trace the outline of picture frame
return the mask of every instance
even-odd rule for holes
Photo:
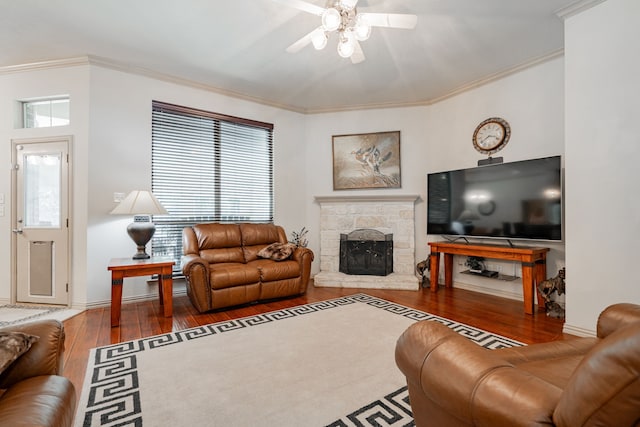
[[[332,140],[333,166],[333,184],[334,190],[391,188],[401,188],[400,130],[383,132],[343,135],[333,135]]]

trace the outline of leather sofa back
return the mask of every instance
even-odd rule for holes
[[[189,234],[187,227],[183,235],[183,252],[185,255],[190,254],[194,254],[198,255],[210,263],[238,262],[245,263],[242,247],[242,239],[239,225],[235,224],[227,224],[210,223],[206,224],[198,224],[192,227],[193,232]]]
[[[245,263],[257,259],[257,253],[266,246],[275,242],[286,243],[287,238],[283,228],[272,224],[251,224],[247,223],[235,224],[205,223],[183,229],[183,255],[193,254],[197,255],[210,263],[217,263],[234,262]]]

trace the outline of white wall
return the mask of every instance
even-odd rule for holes
[[[88,152],[89,100],[88,84],[89,78],[89,66],[85,64],[4,74],[0,76],[0,155],[0,193],[4,194],[4,216],[0,216],[0,301],[10,302],[12,297],[11,282],[11,229],[15,226],[11,222],[11,212],[13,208],[11,201],[11,152],[12,140],[42,138],[65,135],[71,135],[73,139],[71,148],[72,158],[71,171],[73,176],[72,195],[72,213],[71,234],[73,251],[71,262],[71,286],[86,283],[86,273],[87,183]],[[70,125],[49,128],[23,129],[13,125],[18,113],[18,100],[40,97],[66,95],[70,95]],[[76,298],[84,301],[84,286],[75,286]]]
[[[638,239],[640,235],[640,201],[637,196],[640,179],[640,119],[640,3],[636,0],[609,0],[567,20],[565,26],[566,106],[566,182],[567,282],[568,292],[565,331],[578,333],[582,330],[594,330],[598,313],[605,307],[615,302],[629,302],[640,303],[640,287],[637,283],[635,268],[638,264]]]
[[[307,156],[307,199],[311,204],[308,210],[311,246],[314,251],[319,251],[319,205],[312,202],[314,196],[380,193],[389,194],[419,194],[421,198],[416,205],[416,262],[426,258],[428,250],[426,230],[426,175],[431,172],[477,166],[477,160],[485,157],[473,148],[471,138],[476,125],[488,117],[498,116],[504,118],[511,124],[512,132],[510,143],[497,155],[504,157],[504,162],[564,154],[564,70],[562,58],[557,58],[461,94],[430,106],[331,113],[308,116],[306,132]],[[343,190],[334,192],[332,182],[332,135],[362,133],[401,130],[401,154],[402,188],[383,190]],[[521,281],[507,282],[456,274],[454,280],[458,286],[515,298],[522,298]],[[564,264],[564,244],[544,242],[544,246],[552,247],[548,262],[549,278]],[[511,274],[514,264],[494,262],[503,266],[505,274]],[[436,240],[440,236],[429,236],[429,240]]]

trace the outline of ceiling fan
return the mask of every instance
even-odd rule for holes
[[[329,35],[336,31],[338,35],[338,54],[344,58],[350,58],[354,64],[364,61],[365,57],[359,42],[367,40],[370,36],[372,27],[384,27],[389,28],[412,29],[416,26],[418,16],[410,14],[376,13],[358,13],[356,9],[357,0],[327,0],[326,7],[322,7],[302,0],[272,0],[284,5],[319,16],[321,20],[321,25],[292,44],[286,50],[290,53],[296,53],[311,43],[318,50],[323,49],[327,44]]]

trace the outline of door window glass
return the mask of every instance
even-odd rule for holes
[[[24,182],[24,226],[35,228],[59,228],[61,213],[60,209],[61,187],[61,154],[30,154],[25,156],[23,176]]]

